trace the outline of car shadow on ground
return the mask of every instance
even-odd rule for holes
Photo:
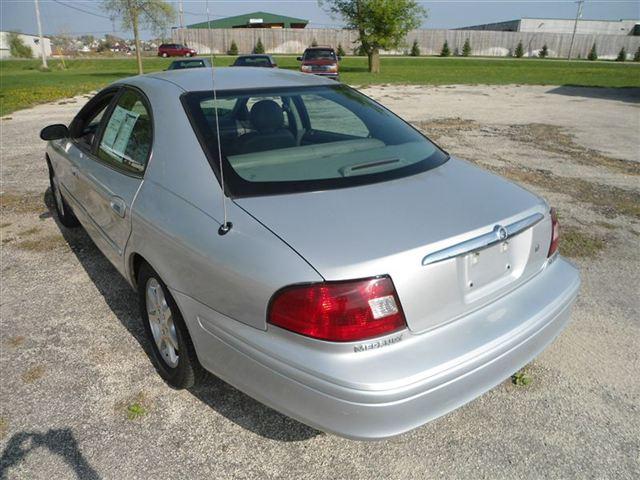
[[[640,103],[640,88],[630,87],[618,87],[620,88],[609,87],[605,88],[601,87],[589,87],[570,85],[564,85],[550,89],[547,93],[568,96],[577,97],[594,98],[608,100],[619,101],[625,103]]]
[[[9,439],[0,459],[0,479],[9,478],[8,471],[20,463],[34,450],[40,448],[46,448],[52,453],[61,457],[73,470],[78,479],[97,480],[101,477],[91,466],[81,453],[76,440],[70,428],[62,429],[51,429],[44,433],[23,431],[15,434]]]
[[[137,295],[127,282],[99,250],[82,227],[71,229],[62,226],[58,221],[53,205],[50,188],[43,197],[49,211],[44,215],[53,217],[62,235],[91,280],[121,323],[137,341],[151,360],[150,349],[139,314]],[[190,393],[219,413],[240,426],[266,438],[281,441],[298,441],[311,438],[321,433],[262,404],[211,374],[207,374],[203,382],[197,386],[189,389]]]

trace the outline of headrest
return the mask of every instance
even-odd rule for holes
[[[251,124],[260,132],[265,132],[274,131],[282,127],[284,123],[284,117],[282,109],[274,100],[261,100],[254,104],[251,109],[250,116]]]

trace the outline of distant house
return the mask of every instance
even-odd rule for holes
[[[456,30],[475,30],[498,31],[523,32],[556,33],[572,33],[575,25],[575,19],[535,18],[521,18],[521,19],[477,25],[459,28]],[[632,36],[636,36],[640,35],[640,20],[627,19],[615,20],[591,20],[579,19],[576,33],[583,34],[617,35]]]
[[[40,39],[37,35],[25,34],[16,32],[26,46],[30,47],[32,51],[33,57],[41,57]],[[0,31],[0,59],[11,58],[11,55],[9,41],[9,34],[13,32],[5,31]],[[52,51],[51,46],[51,41],[48,37],[43,37],[45,53],[47,57],[51,56]]]
[[[241,28],[274,28],[279,29],[286,28],[301,29],[306,27],[308,20],[264,12],[253,12],[250,13],[203,22],[186,26],[187,29],[218,29]]]

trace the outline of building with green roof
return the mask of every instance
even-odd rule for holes
[[[185,27],[188,29],[218,29],[241,28],[305,28],[309,21],[307,20],[264,12],[253,12],[245,14],[229,17],[188,25]]]

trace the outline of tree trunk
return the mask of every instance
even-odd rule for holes
[[[137,63],[138,67],[138,74],[143,74],[143,67],[142,63],[140,43],[138,27],[138,10],[134,7],[131,12],[132,16],[132,24],[134,36],[136,52]]]
[[[374,48],[369,51],[368,56],[368,62],[369,72],[374,73],[380,73],[380,61],[379,50],[376,48]]]

